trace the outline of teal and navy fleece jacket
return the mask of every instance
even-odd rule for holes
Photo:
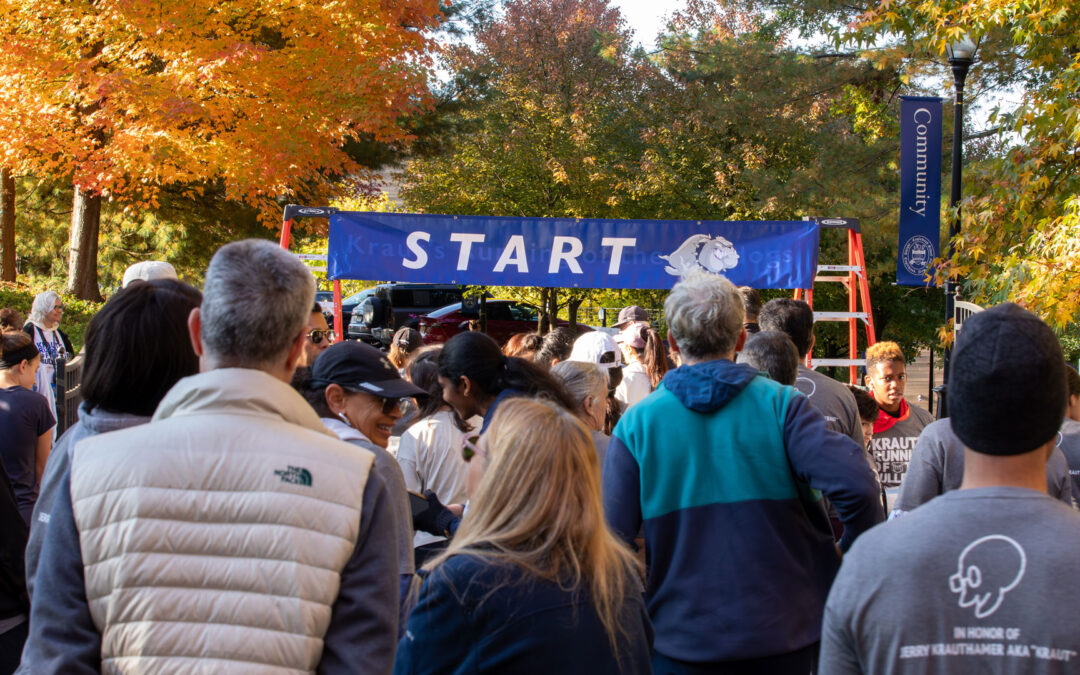
[[[706,663],[777,655],[803,648],[819,640],[826,597],[840,563],[820,494],[824,493],[833,504],[846,528],[840,547],[845,550],[860,533],[884,520],[877,483],[861,448],[849,438],[826,429],[825,420],[796,389],[773,382],[748,366],[722,359],[678,368],[668,373],[656,391],[625,413],[614,430],[603,469],[604,508],[610,526],[629,543],[643,524],[650,561],[645,599],[655,628],[655,649],[663,655],[683,661]]]

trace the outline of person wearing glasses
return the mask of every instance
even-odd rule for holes
[[[314,363],[317,357],[335,341],[335,333],[330,329],[320,306],[316,300],[309,316],[306,329],[306,340],[304,344],[304,350],[299,367],[310,366]]]
[[[361,342],[350,341],[331,345],[320,354],[308,373],[299,375],[297,388],[320,417],[324,426],[341,440],[370,451],[375,455],[374,471],[383,479],[393,505],[391,512],[383,515],[393,519],[399,563],[401,621],[398,628],[403,628],[410,588],[414,573],[412,516],[405,481],[396,459],[386,450],[395,424],[402,416],[408,397],[426,396],[427,392],[403,379],[382,351]]]
[[[55,291],[44,291],[35,297],[28,319],[22,330],[30,336],[41,357],[33,390],[46,398],[55,416],[55,373],[56,360],[73,358],[75,352],[67,336],[59,327],[64,311],[61,297]],[[55,426],[53,439],[55,442]]]
[[[469,510],[447,551],[425,565],[418,602],[408,619],[407,630],[398,647],[395,675],[430,673],[588,673],[592,675],[649,673],[653,633],[643,598],[640,567],[631,552],[605,524],[601,498],[600,466],[588,429],[575,414],[545,399],[515,398],[502,404],[475,446],[468,468]]]

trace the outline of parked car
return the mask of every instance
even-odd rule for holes
[[[397,329],[407,327],[417,328],[419,317],[435,309],[456,302],[460,304],[463,297],[463,286],[446,284],[389,283],[363,291],[364,296],[354,310],[346,332],[349,339],[357,339],[379,347],[388,348]]]
[[[366,298],[374,293],[375,288],[369,288],[342,299],[342,324],[346,331],[350,323],[352,315],[356,306]],[[329,326],[333,327],[333,319],[334,311],[332,291],[316,291],[316,301],[320,306]]]
[[[539,309],[532,305],[522,302],[507,300],[486,300],[486,332],[501,345],[506,343],[513,334],[524,332],[531,332],[537,329],[539,314]],[[478,318],[478,313],[463,311],[461,301],[447,306],[421,317],[419,321],[419,329],[426,345],[444,342],[462,330],[462,324]],[[568,321],[558,319],[557,326],[569,326]]]
[[[316,303],[319,305],[323,313],[332,315],[333,311],[333,291],[316,291],[315,298]]]

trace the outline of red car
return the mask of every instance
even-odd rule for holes
[[[513,334],[525,332],[535,332],[537,328],[539,310],[534,306],[524,303],[508,300],[488,300],[486,304],[487,324],[487,333],[501,345],[505,344]],[[419,318],[419,330],[425,343],[430,344],[441,343],[460,332],[463,323],[477,318],[475,314],[466,315],[462,311],[462,303],[455,303],[429,313]],[[569,325],[566,320],[558,320],[557,325],[564,326]]]

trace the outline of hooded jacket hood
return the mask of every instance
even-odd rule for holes
[[[746,364],[737,364],[726,358],[690,365],[684,365],[666,374],[662,383],[685,407],[700,413],[709,413],[720,409],[739,394],[758,375],[758,371]]]

